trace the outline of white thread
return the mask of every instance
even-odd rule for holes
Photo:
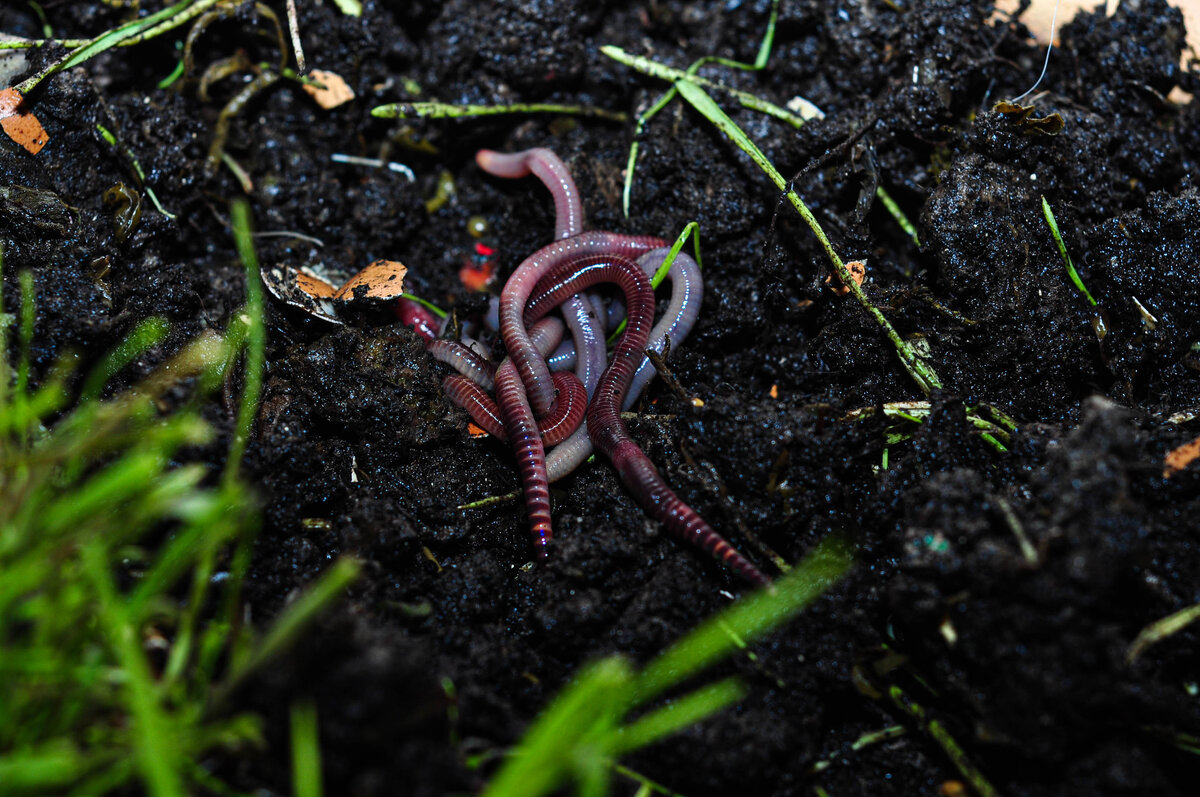
[[[1048,46],[1046,55],[1041,73],[1035,83],[1023,93],[1009,100],[1009,102],[1015,104],[1021,99],[1033,92],[1043,79],[1047,71],[1051,53],[1053,49],[1053,43],[1056,26],[1056,20],[1061,0],[1057,0],[1052,15]]]

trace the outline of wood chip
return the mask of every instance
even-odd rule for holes
[[[1163,477],[1168,478],[1184,469],[1192,462],[1200,457],[1200,437],[1199,437],[1169,452],[1166,456],[1164,462]]]
[[[323,84],[324,88],[314,85],[306,84],[302,85],[303,90],[313,97],[320,107],[327,110],[337,107],[353,99],[355,95],[344,79],[334,72],[315,69],[309,72],[309,77]]]
[[[7,88],[0,92],[0,126],[9,137],[35,156],[49,142],[48,134],[35,115],[31,112],[22,110],[24,97],[14,88]]]
[[[399,298],[404,291],[403,281],[408,269],[401,262],[381,259],[373,262],[345,283],[333,297],[338,300],[347,301],[364,298],[384,301]]]

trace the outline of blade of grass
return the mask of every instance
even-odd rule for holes
[[[323,791],[322,784],[321,761],[316,704],[312,699],[293,702],[290,708],[290,719],[293,795],[297,797],[322,797]]]
[[[685,81],[677,81],[675,85],[686,100],[740,148],[748,154],[786,196],[808,225],[824,249],[841,281],[851,292],[859,303],[881,327],[896,349],[902,364],[923,392],[927,395],[943,385],[935,370],[918,355],[911,345],[902,339],[883,314],[867,297],[836,252],[815,217],[775,167],[741,129],[728,117],[701,87]]]
[[[624,215],[628,219],[633,180],[641,139],[646,124],[675,98],[678,92],[673,85],[660,96],[653,105],[638,117],[625,171],[622,201]],[[710,56],[704,57],[691,64],[684,74],[688,76],[695,76],[705,64],[716,63],[732,68],[744,70],[763,70],[768,62],[773,45],[778,15],[779,0],[773,0],[766,29],[754,63],[750,64],[723,58]]]
[[[244,268],[247,296],[247,304],[245,309],[247,332],[246,366],[242,398],[238,414],[235,434],[231,444],[224,474],[225,485],[232,484],[236,479],[256,415],[262,385],[266,335],[263,320],[263,292],[258,261],[253,242],[248,202],[238,199],[231,205],[231,223],[236,246]]]
[[[175,4],[143,18],[132,21],[106,32],[79,46],[46,68],[16,86],[17,91],[23,95],[28,94],[43,80],[61,71],[69,69],[129,39],[145,32],[186,10],[193,4],[193,0],[181,0]]]
[[[214,692],[213,705],[219,705],[251,675],[266,663],[280,655],[294,644],[301,634],[323,610],[327,608],[358,576],[361,570],[360,562],[344,557],[339,559],[309,588],[293,603],[285,609],[259,644],[247,654],[232,663],[229,678]]]
[[[128,696],[130,711],[134,721],[132,729],[138,765],[150,795],[181,795],[185,793],[180,767],[180,750],[172,724],[160,704],[148,663],[139,644],[137,631],[125,616],[108,567],[108,559],[102,542],[95,541],[85,545],[81,551],[85,572],[95,591],[100,622],[116,657],[128,678],[124,686]]]
[[[1200,618],[1200,603],[1185,608],[1152,623],[1141,631],[1129,647],[1126,656],[1126,663],[1131,664],[1149,647],[1178,632]]]
[[[362,13],[362,5],[360,0],[333,0],[334,3],[343,14],[349,16],[360,17]]]
[[[915,227],[892,197],[883,187],[879,185],[876,189],[876,194],[887,211],[913,242],[915,246],[919,247],[920,243],[917,232]]]
[[[1086,288],[1074,266],[1073,262],[1067,251],[1063,241],[1052,210],[1046,198],[1041,196],[1043,215],[1049,227],[1060,254],[1064,261],[1070,280],[1074,285],[1085,297],[1091,306],[1097,306],[1097,302]]]
[[[570,758],[581,733],[591,728],[599,714],[614,703],[624,706],[632,675],[628,663],[613,656],[589,666],[555,698],[528,730],[513,755],[483,791],[482,797],[529,797],[548,793],[562,784],[566,777],[564,762]]]
[[[616,753],[620,754],[645,747],[695,724],[743,698],[747,692],[746,687],[737,678],[730,678],[700,688],[642,717],[621,729],[616,742]]]
[[[508,105],[489,105],[469,104],[457,105],[438,102],[415,102],[382,105],[371,109],[371,115],[378,118],[402,119],[409,118],[442,119],[471,118],[507,114],[545,113],[586,116],[620,122],[626,121],[628,117],[625,113],[589,106],[543,103],[516,103]]]
[[[732,628],[741,639],[749,643],[777,628],[795,616],[831,586],[851,566],[852,558],[845,544],[836,538],[821,542],[809,556],[769,589],[752,594],[712,617],[656,658],[641,672],[633,685],[636,705],[642,704],[736,650],[737,644],[725,628]]]
[[[941,722],[936,719],[929,718],[924,707],[909,698],[899,686],[893,685],[889,689],[888,694],[894,705],[914,720],[940,747],[963,777],[980,797],[999,797],[999,793],[970,759],[962,748]]]
[[[99,399],[103,386],[121,370],[165,337],[169,329],[164,319],[152,317],[141,321],[133,332],[126,338],[95,367],[89,375],[81,392],[80,403],[87,404]]]
[[[705,63],[715,62],[744,69],[758,69],[756,66],[718,59],[701,59],[686,70],[682,70],[668,66],[644,57],[631,54],[614,45],[606,45],[600,48],[603,54],[646,75],[675,83],[684,82],[697,86],[714,89],[729,95],[745,107],[759,112],[799,128],[808,121],[803,117],[750,93],[702,77],[694,71]]]

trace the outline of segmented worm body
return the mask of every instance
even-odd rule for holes
[[[655,467],[630,436],[620,416],[622,407],[631,406],[654,373],[644,353],[648,348],[660,352],[684,339],[697,319],[704,285],[694,260],[679,252],[668,273],[672,288],[670,304],[662,320],[654,326],[655,303],[650,278],[667,258],[666,242],[659,238],[598,231],[583,232],[582,204],[570,173],[550,150],[534,149],[508,155],[484,150],[475,158],[482,169],[502,178],[536,175],[553,194],[556,208],[556,240],[523,260],[502,289],[497,324],[509,356],[496,368],[465,345],[432,339],[428,346],[435,357],[460,372],[443,380],[450,400],[467,410],[481,428],[510,442],[517,460],[535,553],[546,559],[552,534],[548,483],[570,473],[596,447],[612,461],[620,478],[641,505],[672,534],[709,553],[752,584],[767,584],[767,578],[714,530],[667,486]],[[601,284],[615,285],[624,297],[626,327],[608,360],[604,336],[606,327],[617,323],[617,314],[592,291]],[[547,315],[556,309],[562,312],[573,339],[555,351],[563,334],[563,323]],[[430,323],[423,318],[417,329],[429,339]],[[554,374],[546,358],[553,351]],[[494,384],[495,402],[486,394]],[[557,445],[548,456],[545,447]]]

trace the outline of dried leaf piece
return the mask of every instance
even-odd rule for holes
[[[1163,477],[1168,478],[1184,469],[1192,462],[1200,457],[1200,437],[1199,437],[1169,452],[1165,457],[1164,464]]]
[[[334,72],[313,69],[309,74],[311,78],[321,83],[325,87],[305,83],[302,87],[317,103],[322,108],[328,110],[334,108],[352,100],[355,95],[344,79]]]
[[[24,97],[14,88],[6,88],[0,92],[0,126],[9,137],[35,156],[49,142],[48,134],[37,118],[32,112],[22,110]]]
[[[1022,130],[1024,135],[1040,135],[1053,136],[1058,134],[1064,129],[1065,123],[1061,115],[1057,112],[1041,117],[1034,117],[1034,106],[1024,106],[1003,100],[998,102],[993,106],[993,110],[1012,119]]]
[[[857,286],[861,286],[865,278],[866,267],[864,262],[860,261],[852,261],[845,264],[852,278]],[[825,282],[838,296],[844,296],[850,292],[850,288],[841,282],[839,277],[836,284],[834,282],[836,275],[831,275],[826,278]]]
[[[370,264],[345,283],[333,297],[340,301],[351,301],[365,298],[380,301],[387,301],[399,298],[403,291],[403,281],[408,269],[401,262],[381,259]]]
[[[269,293],[276,299],[309,315],[334,324],[345,324],[337,317],[332,300],[336,292],[334,286],[314,274],[302,272],[282,264],[272,266],[263,266],[260,271],[261,278]]]

